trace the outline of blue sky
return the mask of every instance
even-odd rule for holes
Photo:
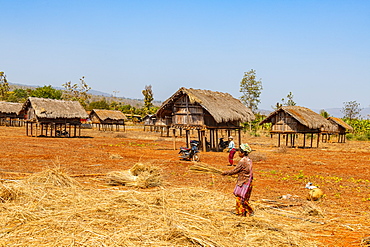
[[[48,1],[6,1],[0,0],[1,11],[0,70],[5,72],[10,82],[41,86],[48,85],[59,87],[68,80],[79,84],[79,78],[85,75],[85,82],[94,89],[112,94],[117,91],[116,95],[131,98],[143,98],[141,91],[148,85],[152,85],[155,100],[165,100],[181,87],[205,89],[229,93],[235,97],[240,98],[240,82],[245,72],[254,69],[263,86],[259,108],[269,110],[290,92],[294,94],[294,100],[298,105],[316,109],[343,107],[343,102],[355,100],[363,107],[370,107],[370,1],[327,1],[323,0],[297,1],[233,1],[192,1],[117,1],[108,0]]]

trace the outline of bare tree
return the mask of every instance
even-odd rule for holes
[[[92,89],[89,87],[85,81],[85,77],[83,75],[81,79],[80,77],[80,85],[76,84],[72,84],[71,81],[65,83],[63,86],[65,89],[63,96],[63,98],[68,100],[79,101],[86,109],[87,105],[87,100],[92,96],[87,92]]]
[[[345,102],[343,103],[344,105],[341,111],[344,115],[344,118],[347,118],[351,120],[351,119],[355,119],[359,117],[360,115],[361,110],[363,110],[359,107],[360,105],[360,103],[358,103],[355,101],[348,101],[350,102]]]

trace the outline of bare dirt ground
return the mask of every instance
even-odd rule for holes
[[[241,140],[250,144],[255,151],[251,154],[254,167],[254,187],[251,199],[252,206],[257,207],[263,201],[274,201],[285,195],[290,195],[294,198],[305,198],[308,192],[304,187],[308,181],[320,187],[326,195],[323,199],[315,203],[321,212],[307,230],[307,239],[314,239],[321,246],[360,246],[362,241],[370,237],[370,142],[348,141],[344,144],[334,143],[320,143],[320,148],[278,148],[276,138],[265,137],[253,137],[245,135]],[[0,126],[0,180],[21,179],[31,174],[50,168],[61,167],[85,185],[93,187],[103,187],[107,185],[99,177],[104,176],[107,172],[128,169],[138,162],[150,163],[161,168],[163,172],[164,186],[183,187],[201,187],[231,194],[235,184],[235,178],[215,175],[192,173],[188,168],[192,163],[178,159],[178,150],[173,149],[173,139],[169,137],[161,137],[159,132],[143,132],[141,128],[127,128],[125,132],[100,132],[96,130],[82,129],[82,138],[63,138],[27,137],[23,128],[6,127]],[[201,152],[201,161],[223,170],[231,169],[227,165],[227,153],[219,152]],[[298,221],[303,219],[287,217],[282,214],[281,221]],[[177,138],[176,148],[184,145],[184,138]],[[258,209],[255,217],[259,218]]]

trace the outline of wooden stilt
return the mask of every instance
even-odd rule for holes
[[[319,147],[320,135],[320,133],[317,133],[317,149]]]
[[[173,149],[176,150],[176,129],[173,129]]]
[[[186,130],[186,147],[189,148],[189,130]]]

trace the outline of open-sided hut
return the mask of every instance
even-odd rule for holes
[[[89,114],[89,119],[90,119],[93,126],[97,126],[99,130],[112,130],[115,128],[116,131],[120,131],[120,126],[122,126],[124,131],[125,129],[125,122],[127,118],[121,111],[115,110],[111,110],[93,109]]]
[[[4,102],[0,102],[0,125],[11,126],[22,126],[23,122],[23,115],[19,113],[22,107],[22,103]]]
[[[74,136],[72,137],[80,136],[81,119],[85,119],[89,117],[81,104],[77,101],[67,101],[43,98],[29,97],[22,107],[21,111],[25,116],[26,135],[37,136],[62,136],[67,137]],[[72,136],[72,131],[74,132]]]
[[[229,94],[215,91],[187,88],[182,87],[163,103],[156,113],[156,125],[166,126],[167,129],[172,128],[175,136],[176,129],[185,130],[187,145],[189,142],[189,130],[198,130],[198,138],[203,144],[202,149],[206,150],[206,130],[209,130],[209,144],[211,149],[218,149],[217,143],[219,131],[225,130],[229,136],[232,131],[238,132],[239,144],[241,141],[241,136],[240,131],[242,128],[240,123],[252,121],[255,117],[251,110],[246,107],[241,101],[233,97]]]
[[[332,129],[333,127],[329,121],[319,114],[307,108],[299,106],[284,106],[269,114],[265,119],[260,122],[260,124],[267,123],[272,123],[271,132],[270,130],[271,135],[274,134],[278,134],[278,146],[280,146],[281,136],[285,137],[286,145],[287,147],[289,143],[289,139],[292,147],[296,145],[295,141],[299,134],[303,134],[303,147],[307,146],[306,145],[306,136],[308,133],[311,137],[311,148],[313,145],[313,138],[315,133],[317,136],[317,148],[319,145],[320,133],[326,129]]]
[[[323,131],[323,141],[330,141],[330,136],[333,135],[337,135],[338,137],[338,142],[341,143],[345,143],[346,139],[346,134],[353,131],[353,128],[341,119],[339,118],[334,117],[330,117],[326,119],[332,124],[332,128],[328,129]]]

